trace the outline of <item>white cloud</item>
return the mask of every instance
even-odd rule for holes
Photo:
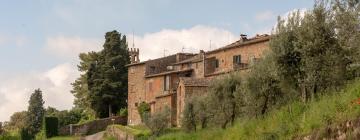
[[[142,36],[135,36],[135,48],[140,48],[140,57],[141,61],[144,61],[150,59],[158,58],[164,56],[164,48],[165,50],[165,55],[175,54],[175,53],[184,51],[185,52],[198,53],[201,49],[206,51],[210,49],[210,39],[212,43],[211,49],[219,48],[228,44],[238,39],[238,37],[232,33],[226,30],[214,27],[199,25],[188,29],[175,30],[169,29],[164,29],[158,32],[152,33],[148,33]],[[129,47],[132,47],[132,34],[127,35],[129,43]]]
[[[271,11],[265,11],[258,13],[255,15],[255,19],[259,21],[265,21],[273,19],[276,17],[274,13]]]
[[[29,40],[26,36],[18,35],[12,36],[8,35],[4,35],[0,34],[0,46],[11,45],[15,45],[16,47],[20,47],[25,46],[28,42],[29,44]]]
[[[35,89],[40,88],[43,92],[43,98],[45,102],[45,107],[50,106],[56,107],[58,109],[71,109],[73,102],[73,98],[74,98],[70,92],[71,88],[70,83],[74,81],[78,74],[76,70],[76,66],[73,66],[67,63],[61,64],[47,71],[38,73],[31,73],[31,72],[16,76],[9,79],[2,80],[0,84],[0,113],[0,121],[9,120],[9,117],[15,112],[19,111],[26,110],[28,105],[28,102],[30,95]]]
[[[75,59],[77,59],[78,54],[83,52],[96,51],[100,50],[102,47],[102,43],[101,39],[91,38],[72,37],[62,36],[57,36],[55,37],[51,37],[47,38],[46,47],[45,45],[45,50],[51,53],[61,57],[65,57]]]

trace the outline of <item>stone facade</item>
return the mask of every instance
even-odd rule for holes
[[[248,66],[254,61],[258,60],[266,50],[269,45],[270,36],[266,35],[256,35],[258,36],[248,39],[244,36],[241,36],[240,40],[218,49],[212,50],[207,52],[201,51],[197,54],[184,53],[180,53],[173,55],[143,62],[138,61],[139,51],[138,49],[129,49],[131,58],[137,58],[131,60],[131,64],[128,65],[129,72],[128,79],[129,90],[128,93],[128,125],[134,125],[142,123],[137,109],[137,105],[143,102],[149,103],[151,107],[151,113],[162,111],[167,106],[171,112],[171,124],[174,126],[179,126],[184,105],[189,97],[196,95],[206,94],[208,85],[214,77],[234,71],[239,71],[244,74],[247,73]]]

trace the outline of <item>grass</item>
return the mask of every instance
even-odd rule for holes
[[[70,136],[57,136],[59,137],[54,137],[47,139],[50,140],[80,140],[80,137]]]
[[[307,135],[315,131],[322,131],[328,124],[336,124],[348,120],[354,119],[360,115],[360,105],[352,102],[360,97],[360,80],[357,80],[352,83],[347,85],[342,91],[336,92],[328,92],[317,100],[306,104],[299,102],[292,102],[276,110],[272,111],[262,118],[244,118],[237,120],[237,122],[234,126],[224,130],[216,128],[210,128],[191,133],[179,132],[169,133],[157,138],[161,140],[193,140],[197,139],[216,140],[241,139],[247,140],[250,139],[292,139],[306,135]]]
[[[138,139],[149,139],[150,135],[151,137],[151,132],[147,127],[142,125],[132,126],[115,125],[111,125],[107,127],[107,132],[112,131],[113,127],[127,133],[132,135]],[[105,134],[105,138],[106,140],[110,140],[114,139],[111,135]]]

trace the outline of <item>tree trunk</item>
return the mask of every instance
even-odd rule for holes
[[[303,103],[304,102],[305,103],[307,98],[307,94],[305,85],[306,84],[302,83],[300,85],[301,94]]]
[[[236,104],[234,103],[232,104],[232,108],[231,121],[231,125],[234,125],[235,118],[236,110]]]
[[[112,117],[112,108],[110,104],[108,106],[109,113],[109,117]]]
[[[203,118],[201,122],[201,128],[203,129],[207,127],[207,118]]]
[[[226,121],[222,124],[221,128],[224,129],[225,129],[228,122],[228,119],[226,119]]]
[[[268,98],[269,97],[265,96],[265,100],[261,113],[262,115],[265,114],[266,110],[267,110]]]

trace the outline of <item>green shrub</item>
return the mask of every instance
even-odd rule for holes
[[[119,112],[118,111],[118,116],[123,117],[127,117],[128,115],[128,109],[126,108],[121,108]]]
[[[151,109],[149,104],[144,102],[141,102],[138,106],[137,108],[140,115],[142,121],[144,121],[147,114],[148,115],[149,114]]]
[[[44,133],[47,139],[48,138],[53,137],[53,136],[57,136],[58,134],[58,125],[59,127],[58,118],[56,117],[45,117],[44,120],[43,127],[43,131],[46,133]]]
[[[150,113],[146,113],[144,116],[144,120],[145,124],[151,131],[153,135],[158,136],[162,133],[164,132],[164,130],[170,126],[170,109],[167,107],[163,110],[150,115]]]
[[[182,123],[181,125],[184,130],[188,132],[192,131],[196,131],[196,121],[194,102],[192,100],[188,100],[190,101],[186,102],[185,107],[183,113]]]
[[[26,128],[22,128],[20,131],[20,136],[21,140],[32,140],[33,138],[34,137],[30,134],[28,129]]]

